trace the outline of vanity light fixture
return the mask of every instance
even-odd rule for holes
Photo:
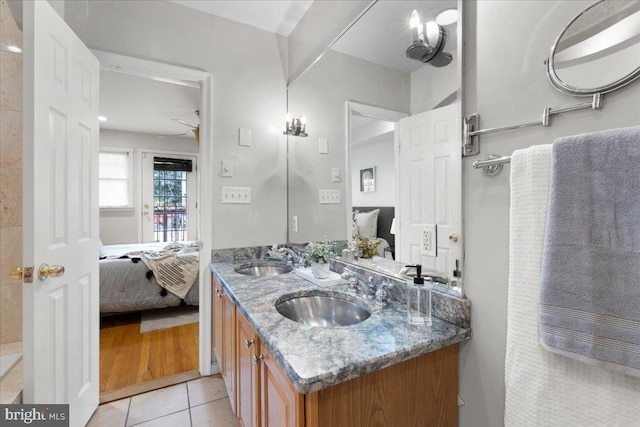
[[[304,137],[309,136],[306,132],[306,126],[307,120],[303,113],[299,118],[292,118],[291,114],[287,113],[286,118],[286,126],[285,130],[282,134],[288,135]]]
[[[442,67],[448,65],[452,60],[452,54],[443,51],[444,46],[447,38],[445,29],[440,25],[432,21],[422,24],[418,13],[415,9],[410,16],[410,25],[413,42],[406,51],[406,55],[408,58],[432,65],[436,67]]]

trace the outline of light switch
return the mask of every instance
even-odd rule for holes
[[[251,204],[251,187],[221,187],[221,203],[226,204]]]
[[[240,128],[239,131],[239,145],[241,146],[245,146],[249,147],[252,145],[251,136],[251,131],[250,129],[246,129]]]
[[[221,169],[221,176],[226,177],[232,177],[233,175],[233,161],[229,160],[222,160]]]
[[[319,204],[340,204],[340,190],[319,190]]]
[[[341,172],[340,168],[333,168],[332,171],[332,181],[335,182],[340,182],[341,180]]]
[[[298,232],[299,230],[299,226],[298,217],[296,214],[294,217],[293,215],[292,224],[293,232]]]
[[[318,139],[319,147],[319,154],[328,154],[328,140],[325,138],[320,138]]]

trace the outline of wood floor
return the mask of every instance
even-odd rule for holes
[[[198,323],[190,324],[141,334],[139,330],[140,326],[140,313],[105,317],[101,319],[100,334],[100,393],[106,392],[160,378],[198,369]]]

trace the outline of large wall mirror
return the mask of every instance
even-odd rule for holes
[[[456,264],[461,265],[462,245],[461,184],[460,99],[461,77],[459,51],[460,23],[445,17],[457,14],[461,2],[451,1],[378,1],[330,47],[318,61],[288,87],[288,111],[293,118],[305,115],[307,136],[288,136],[288,233],[291,244],[325,239],[350,240],[352,236],[352,208],[361,212],[381,209],[376,231],[372,238],[381,237],[380,255],[404,264],[419,263],[445,277],[451,275]],[[410,19],[414,10],[418,13],[410,28]],[[395,226],[392,234],[391,226],[395,217]],[[422,38],[426,43],[414,43]]]

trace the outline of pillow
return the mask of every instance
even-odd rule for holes
[[[352,213],[352,235],[351,237],[353,241],[358,240],[359,236],[358,231],[358,224],[357,219],[359,212],[358,210],[354,210]]]
[[[368,212],[359,212],[357,216],[358,232],[360,238],[363,239],[368,238],[368,239],[377,237],[377,230],[378,218],[380,209],[375,209]]]
[[[99,239],[99,259],[105,258],[106,256],[104,248],[104,246],[101,239]]]

